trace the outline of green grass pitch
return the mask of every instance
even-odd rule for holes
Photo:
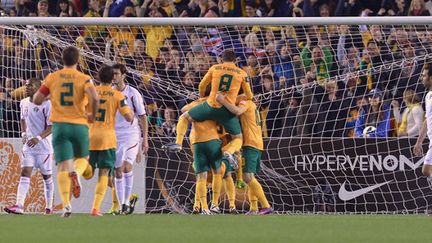
[[[202,243],[217,242],[231,242],[235,243],[246,242],[250,243],[263,242],[287,242],[298,243],[302,242],[325,243],[368,243],[375,242],[380,243],[389,242],[393,243],[402,242],[406,243],[423,242],[430,242],[431,234],[432,218],[422,215],[370,215],[366,216],[360,215],[280,215],[258,216],[230,215],[207,216],[195,215],[142,215],[94,217],[76,214],[66,220],[57,215],[50,216],[36,215],[0,215],[0,242],[56,242],[63,243],[72,242],[76,243],[95,242],[113,243],[126,242],[168,242],[172,243],[183,242],[198,242]]]

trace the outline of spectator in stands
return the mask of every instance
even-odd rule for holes
[[[96,38],[98,38],[102,39],[105,31],[105,26],[86,26],[84,30],[84,32],[83,37],[88,39],[90,42],[94,42]],[[89,0],[89,8],[87,12],[83,17],[102,17],[103,15],[103,10],[101,9],[99,0]]]
[[[395,0],[396,4],[397,5],[393,5],[393,12],[395,12],[394,16],[407,16],[408,14],[408,8],[406,2],[406,0]],[[389,12],[389,15],[391,15],[391,12]]]
[[[318,107],[318,112],[315,117],[314,128],[314,134],[321,137],[342,137],[344,134],[345,123],[348,116],[349,105],[346,100],[342,98],[338,89],[337,83],[335,79],[331,79],[325,83],[324,89],[320,86],[316,86],[314,92],[314,98],[317,103]]]
[[[250,78],[255,78],[258,73],[258,62],[257,58],[255,54],[249,54],[247,58],[247,65],[243,66],[242,69],[247,73]]]
[[[119,17],[122,15],[124,15],[124,11],[127,6],[133,6],[133,5],[130,0],[115,1],[111,0],[107,0],[106,2],[104,14],[104,17]]]
[[[260,17],[271,17],[275,16],[276,8],[277,8],[277,4],[275,0],[264,0],[266,1],[262,1],[260,6],[257,11],[257,15]]]
[[[250,0],[248,2],[247,0],[245,6],[245,10],[246,16],[244,17],[258,17],[257,14],[257,8],[256,1]]]
[[[404,93],[404,101],[406,106],[401,116],[401,108],[399,103],[396,99],[392,101],[393,110],[393,114],[398,125],[397,134],[400,137],[414,137],[418,136],[423,123],[424,117],[424,112],[420,102],[421,101],[418,95],[416,95],[415,91],[411,89],[407,89]]]
[[[402,50],[402,54],[403,58],[399,65],[392,68],[394,69],[391,74],[389,83],[387,89],[392,90],[394,95],[394,98],[399,99],[402,97],[404,92],[407,88],[412,89],[416,92],[423,92],[424,88],[419,81],[424,65],[422,60],[416,58],[414,47],[409,43],[399,48]]]
[[[329,47],[322,47],[316,46],[312,48],[312,54],[310,51],[311,46],[309,41],[309,43],[302,49],[301,56],[302,61],[306,71],[310,71],[316,73],[316,77],[318,81],[329,78],[333,62],[333,57]]]
[[[48,11],[48,4],[49,4],[47,0],[40,0],[37,5],[37,13],[39,17],[50,17],[50,15]]]
[[[355,130],[356,124],[360,116],[360,114],[365,107],[367,107],[368,102],[366,98],[363,96],[358,96],[357,98],[356,96],[355,104],[352,105],[349,112],[348,117],[346,121],[346,136],[349,137],[355,137]]]
[[[57,6],[57,16],[59,16],[63,14],[67,14],[68,17],[74,17],[78,16],[76,12],[74,10],[73,5],[70,4],[69,0],[59,0]]]
[[[354,72],[356,70],[360,67],[360,58],[358,50],[355,45],[352,45],[352,43],[348,44],[346,42],[347,35],[350,33],[348,25],[341,25],[339,29],[339,34],[340,34],[337,46],[337,58],[339,70],[339,74],[345,74],[350,72]]]
[[[15,137],[20,137],[21,132],[20,131],[20,114],[19,101],[13,99],[11,96],[7,95],[4,99],[0,101],[0,111],[2,120],[1,121],[2,125],[0,126],[3,131],[3,136],[10,138]],[[14,89],[20,86],[18,82],[8,78],[6,78],[3,83],[1,93],[11,94]]]
[[[356,137],[363,137],[367,138],[380,137],[388,137],[390,129],[390,114],[391,114],[389,106],[383,103],[383,96],[382,92],[378,89],[372,89],[369,93],[369,106],[362,110],[359,118],[356,123]],[[368,128],[369,132],[364,129]],[[373,128],[371,129],[369,127]]]
[[[273,66],[273,71],[275,80],[276,80],[275,84],[275,88],[277,89],[286,88],[293,86],[295,86],[294,71],[292,62],[291,57],[291,50],[289,46],[290,45],[283,45],[281,49],[280,48],[280,53],[278,58],[276,58],[276,62]]]
[[[430,13],[427,8],[426,10],[425,1],[423,0],[412,0],[408,11],[408,15],[411,16],[430,16]]]
[[[282,127],[283,127],[283,131],[282,132],[281,137],[290,137],[297,136],[298,128],[297,123],[297,119],[299,111],[300,104],[302,100],[302,94],[295,92],[288,99],[284,105],[286,108],[285,120]]]
[[[162,136],[171,137],[175,137],[176,135],[176,112],[174,108],[172,107],[166,107],[164,110],[164,120],[162,124],[156,128],[157,130],[158,135]]]
[[[314,124],[318,110],[318,107],[313,98],[314,87],[313,83],[316,78],[315,73],[308,71],[304,78],[300,78],[299,80],[302,86],[302,92],[303,98],[299,110],[297,122],[298,129],[297,130],[297,135],[301,137],[305,137],[312,136],[313,132]]]

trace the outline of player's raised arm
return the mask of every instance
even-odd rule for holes
[[[205,97],[206,90],[209,84],[211,84],[212,76],[212,68],[210,68],[208,72],[206,74],[201,81],[199,85],[199,91],[200,97]]]
[[[246,77],[244,82],[242,84],[242,88],[247,100],[252,100],[253,98],[253,93],[251,88],[249,82],[247,82],[247,79],[249,78]]]
[[[93,123],[95,119],[99,105],[99,97],[95,88],[91,80],[87,80],[88,84],[86,84],[85,93],[87,94],[89,102],[90,108],[91,106],[91,111],[88,117],[88,121],[89,123]]]
[[[237,116],[239,116],[244,113],[247,109],[246,107],[242,107],[236,106],[230,103],[225,99],[225,95],[218,93],[216,97],[216,100],[221,104],[227,108],[230,112]]]
[[[43,83],[40,87],[38,91],[34,94],[33,99],[33,103],[37,105],[41,105],[45,99],[49,96],[50,92],[49,86],[51,81],[50,80],[50,75],[48,75],[45,79]]]

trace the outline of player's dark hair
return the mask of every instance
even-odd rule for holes
[[[98,76],[101,83],[108,84],[112,82],[114,74],[113,72],[113,68],[110,66],[104,65],[99,69]]]
[[[236,59],[236,55],[234,51],[230,49],[226,50],[222,53],[222,60],[225,62],[234,62]]]
[[[120,63],[117,63],[113,65],[112,68],[115,69],[119,69],[121,73],[122,74],[123,74],[127,73],[127,69],[125,65]]]
[[[72,66],[78,63],[79,58],[80,54],[78,49],[77,48],[73,46],[70,46],[63,50],[62,55],[62,60],[64,65],[67,66]]]
[[[42,81],[38,78],[30,78],[29,81],[29,83],[34,83],[38,85],[39,86],[41,86]]]

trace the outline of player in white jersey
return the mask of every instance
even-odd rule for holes
[[[146,154],[148,150],[148,126],[146,113],[144,103],[141,95],[139,91],[125,83],[125,79],[127,71],[126,67],[122,64],[113,64],[114,80],[114,88],[120,91],[127,99],[128,103],[135,115],[133,122],[127,122],[124,117],[117,112],[115,124],[115,128],[117,139],[117,147],[115,169],[115,177],[114,181],[117,199],[121,207],[121,212],[124,214],[129,214],[133,212],[135,203],[130,204],[129,199],[132,194],[133,178],[133,174],[132,170],[134,161],[140,162],[137,156],[140,157],[140,145],[143,153]],[[143,137],[142,142],[141,141],[141,136]]]
[[[422,82],[424,86],[428,92],[425,98],[426,114],[426,119],[425,119],[416,143],[414,147],[414,155],[419,156],[423,156],[422,144],[427,134],[429,141],[432,141],[432,90],[431,92],[432,84],[432,69],[429,69],[429,73],[428,77],[422,78]],[[422,174],[432,179],[432,145],[431,143],[424,159],[424,163],[422,169]]]
[[[51,129],[52,125],[49,119],[51,111],[51,105],[50,101],[44,101],[41,105],[37,105],[32,102],[32,98],[41,85],[40,79],[31,79],[27,81],[26,88],[28,97],[22,100],[20,104],[21,119],[20,123],[22,132],[23,144],[21,163],[21,175],[17,192],[16,205],[4,208],[7,213],[18,214],[24,213],[24,202],[30,186],[30,178],[34,168],[39,169],[44,181],[44,186],[46,205],[45,214],[53,214],[52,205],[53,201],[54,185],[52,177],[52,157],[53,151],[51,141]]]

